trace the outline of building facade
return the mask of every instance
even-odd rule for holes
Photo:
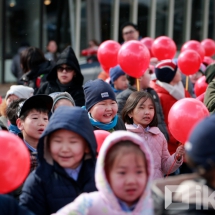
[[[0,0],[0,15],[1,19],[0,24],[0,83],[10,82],[15,80],[10,71],[11,59],[16,54],[21,43],[27,42],[31,45],[46,51],[46,46],[49,40],[56,40],[60,52],[68,45],[72,45],[78,57],[80,57],[81,50],[87,48],[89,40],[94,39],[100,42],[110,39],[122,42],[120,27],[124,22],[129,21],[138,24],[139,30],[142,37],[148,36],[154,38],[164,35],[171,37],[176,43],[179,51],[184,42],[192,39],[200,41],[206,38],[215,38],[215,0]]]

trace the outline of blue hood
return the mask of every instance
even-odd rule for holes
[[[38,151],[38,158],[41,163],[45,159],[47,163],[52,164],[53,164],[53,161],[50,155],[49,150],[47,150],[47,146],[46,142],[48,135],[49,135],[53,132],[60,129],[64,129],[75,132],[76,133],[83,137],[86,141],[90,150],[90,157],[94,160],[96,160],[96,155],[97,145],[96,140],[94,134],[93,128],[89,120],[88,116],[87,111],[79,107],[77,107],[59,106],[51,117],[49,122],[39,141],[37,149]]]

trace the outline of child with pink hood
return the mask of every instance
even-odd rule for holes
[[[154,213],[151,198],[150,186],[151,184],[151,178],[153,174],[152,162],[152,158],[149,150],[144,142],[144,140],[137,135],[133,133],[125,131],[115,131],[106,138],[102,146],[97,160],[95,178],[98,191],[90,193],[85,193],[79,196],[74,202],[67,205],[61,209],[55,214],[60,215],[67,215],[71,214],[76,215],[93,215],[97,214],[102,215],[102,214],[109,215],[127,215],[128,213],[132,215],[151,215]]]

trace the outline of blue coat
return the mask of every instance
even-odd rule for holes
[[[53,114],[47,127],[39,141],[38,148],[38,153],[39,165],[37,169],[29,175],[23,187],[22,193],[20,197],[20,204],[26,207],[30,210],[39,215],[46,215],[54,213],[61,208],[72,201],[80,194],[84,192],[89,192],[96,191],[94,176],[96,157],[96,150],[97,146],[93,130],[88,117],[87,112],[79,107],[59,107]],[[90,158],[87,159],[83,158],[82,164],[77,181],[73,180],[59,164],[52,159],[46,145],[46,137],[51,133],[61,128],[75,132],[83,137],[86,141],[90,149]]]

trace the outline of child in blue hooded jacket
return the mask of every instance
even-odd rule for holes
[[[86,111],[78,107],[61,106],[53,114],[47,127],[39,140],[38,149],[38,154],[39,166],[27,179],[23,187],[22,194],[20,197],[20,204],[26,207],[36,214],[41,215],[52,214],[67,204],[73,201],[79,194],[86,192],[91,192],[97,190],[95,186],[94,174],[96,157],[96,140]]]

